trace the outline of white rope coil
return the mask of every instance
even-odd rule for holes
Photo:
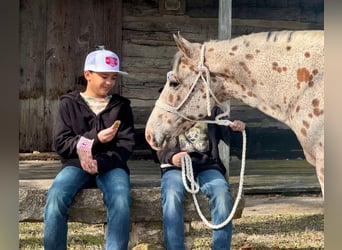
[[[239,186],[237,195],[235,199],[234,204],[230,213],[226,220],[219,224],[215,225],[211,223],[206,219],[201,210],[197,199],[196,195],[199,191],[199,186],[194,178],[191,159],[189,155],[182,156],[181,160],[182,168],[182,178],[184,186],[187,192],[191,193],[193,198],[196,209],[200,217],[206,226],[212,229],[218,229],[222,228],[228,224],[233,218],[240,200],[242,195],[244,177],[245,167],[246,143],[246,134],[245,130],[242,131],[243,141],[243,146],[240,176]],[[190,183],[190,187],[188,186],[188,182]]]

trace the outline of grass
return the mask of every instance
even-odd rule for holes
[[[302,215],[285,215],[246,216],[234,221],[234,229],[231,249],[261,250],[282,249],[324,249],[324,218],[323,214]],[[102,249],[104,241],[103,230],[102,225],[92,225],[77,223],[69,223],[68,244],[68,249],[74,250],[93,249]],[[43,249],[43,223],[20,223],[19,229],[20,249],[25,250],[33,250]],[[210,249],[211,237],[211,231],[205,228],[202,222],[192,223],[193,250],[203,250]]]
[[[68,249],[73,250],[94,249],[101,249],[104,242],[104,238],[103,234],[104,230],[102,225],[98,224],[93,225],[78,223],[68,223],[69,230],[68,231]],[[43,223],[28,223],[20,223],[19,228],[19,249],[26,250],[36,250],[43,249]]]
[[[312,215],[281,215],[253,216],[244,217],[234,221],[234,230],[232,242],[232,249],[268,250],[273,249],[324,249],[324,219],[322,214],[314,214]],[[197,245],[196,240],[194,249],[198,250],[203,249],[204,244],[210,250],[210,237],[198,237],[199,241]]]

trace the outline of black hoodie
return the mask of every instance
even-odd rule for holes
[[[129,170],[127,165],[127,161],[131,155],[135,144],[134,137],[134,131],[133,116],[129,100],[119,95],[114,94],[105,109],[97,115],[91,110],[78,91],[74,91],[65,95],[60,98],[59,111],[57,116],[54,134],[53,143],[55,150],[61,157],[63,167],[68,166],[74,166],[81,167],[76,148],[77,143],[81,136],[83,136],[89,139],[94,139],[92,150],[93,157],[97,160],[98,166],[98,172],[102,173],[114,168],[123,168],[129,175]],[[113,140],[107,143],[101,143],[97,135],[99,131],[109,127],[113,124],[115,120],[120,120],[121,124],[118,131]]]

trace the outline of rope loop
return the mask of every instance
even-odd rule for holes
[[[160,108],[164,109],[165,111],[173,113],[185,119],[193,122],[197,122],[214,123],[220,125],[227,126],[231,124],[232,122],[224,118],[229,115],[229,104],[224,105],[224,104],[220,102],[214,94],[210,87],[210,73],[209,68],[205,66],[204,62],[205,48],[204,43],[201,48],[200,60],[198,64],[198,70],[199,72],[189,91],[185,97],[176,108],[163,102],[159,98],[156,102],[155,105]],[[204,223],[210,228],[215,229],[219,229],[227,225],[232,219],[234,215],[242,194],[243,182],[245,167],[246,141],[246,135],[245,130],[242,131],[243,141],[243,146],[240,176],[240,180],[238,192],[237,196],[235,199],[234,205],[230,214],[227,219],[223,222],[217,225],[212,224],[205,218],[200,209],[196,196],[200,189],[198,184],[194,179],[191,158],[187,156],[182,157],[181,161],[182,165],[182,178],[184,186],[187,192],[191,193],[198,213]],[[200,77],[205,88],[206,94],[207,114],[211,117],[211,107],[210,94],[219,106],[223,108],[224,111],[225,112],[215,117],[215,120],[197,120],[191,119],[180,112],[179,111],[183,105],[187,100],[198,82]],[[190,188],[188,184],[188,183],[190,183]]]
[[[245,167],[246,143],[246,134],[245,130],[242,131],[243,141],[243,146],[241,166],[240,175],[240,179],[238,191],[237,196],[231,211],[228,217],[221,223],[216,225],[211,223],[206,219],[201,210],[197,199],[196,195],[199,191],[200,187],[199,186],[194,178],[191,157],[188,155],[182,156],[181,160],[182,168],[182,176],[183,184],[187,192],[191,193],[193,198],[194,203],[199,216],[207,227],[213,229],[220,229],[227,225],[233,218],[242,195]],[[189,188],[188,182],[191,184]]]

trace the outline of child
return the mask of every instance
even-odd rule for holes
[[[181,158],[187,155],[191,158],[194,177],[202,193],[206,195],[209,199],[212,221],[214,225],[220,224],[227,219],[232,209],[233,203],[229,185],[225,177],[226,169],[219,156],[219,150],[218,145],[221,140],[228,145],[230,144],[230,134],[236,131],[241,131],[245,130],[246,124],[239,120],[235,120],[228,126],[223,126],[214,124],[196,123],[188,130],[178,136],[177,145],[173,148],[164,149],[156,152],[158,161],[161,163],[161,195],[162,201],[163,223],[164,243],[167,250],[186,250],[184,230],[184,203],[186,192],[183,182],[181,169],[182,165]],[[231,245],[232,233],[233,226],[231,220],[227,225],[219,229],[212,231],[212,244],[211,249],[222,249],[229,250]],[[212,116],[207,118],[211,120],[223,112],[217,105],[211,110]],[[168,80],[172,76],[172,72],[167,75]]]
[[[119,58],[115,53],[102,49],[89,53],[85,60],[84,75],[87,81],[85,92],[74,91],[62,96],[60,100],[59,112],[57,116],[53,144],[57,152],[61,157],[63,167],[54,180],[52,185],[48,191],[44,213],[44,246],[45,250],[54,249],[67,249],[67,232],[68,210],[76,194],[82,189],[95,185],[102,191],[104,203],[107,208],[107,224],[106,249],[117,250],[127,250],[128,246],[130,226],[130,207],[131,203],[129,169],[126,162],[132,153],[134,144],[134,129],[132,112],[129,100],[117,94],[109,95],[110,90],[114,87],[118,74],[124,75],[128,73],[119,70]],[[119,124],[114,125],[115,120]]]

